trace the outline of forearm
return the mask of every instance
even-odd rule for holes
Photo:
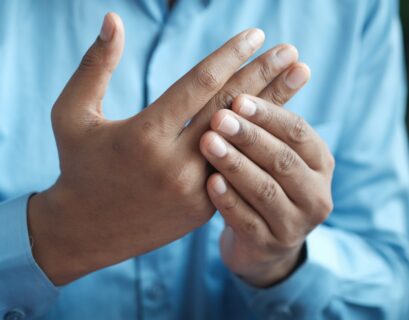
[[[84,256],[80,255],[82,251],[75,239],[82,241],[72,233],[63,230],[68,230],[70,221],[64,221],[65,214],[63,210],[69,209],[76,211],[75,207],[73,203],[60,206],[60,210],[54,204],[59,201],[54,199],[51,205],[48,192],[44,192],[35,195],[29,200],[28,207],[28,219],[29,233],[33,243],[32,251],[33,257],[52,282],[56,285],[63,285],[73,281],[86,274],[92,268],[90,263],[85,261]]]

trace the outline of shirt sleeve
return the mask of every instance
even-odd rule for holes
[[[333,184],[334,211],[326,222],[314,230],[306,240],[307,252],[305,261],[290,277],[277,285],[266,289],[256,289],[249,286],[238,278],[234,278],[250,307],[264,319],[409,319],[407,298],[409,294],[409,246],[408,242],[409,184],[407,140],[404,122],[405,98],[406,93],[402,49],[401,30],[398,14],[398,1],[369,1],[361,27],[357,52],[359,56],[350,104],[345,107],[342,136],[335,155],[336,163]]]
[[[21,319],[25,317],[31,318],[45,313],[58,296],[58,290],[50,281],[36,263],[32,255],[28,233],[27,220],[27,203],[30,195],[26,195],[0,204],[0,319]]]

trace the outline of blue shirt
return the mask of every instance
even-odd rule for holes
[[[408,219],[409,209],[409,181],[407,144],[404,125],[405,84],[397,0],[180,0],[170,13],[165,0],[47,1],[2,0],[0,6],[0,318],[15,319],[182,319],[408,319],[409,273]],[[179,240],[154,251],[93,273],[59,289],[53,285],[33,259],[27,229],[26,207],[28,196],[53,184],[59,173],[58,157],[50,122],[51,107],[86,50],[97,36],[104,14],[114,10],[122,16],[127,32],[124,56],[113,78],[104,103],[106,117],[119,120],[135,114],[154,100],[195,64],[235,34],[248,27],[261,27],[267,35],[264,50],[282,42],[289,42],[298,47],[302,59],[312,68],[312,81],[286,107],[303,116],[327,142],[336,159],[333,187],[334,209],[329,219],[307,236],[307,259],[288,279],[273,287],[262,289],[253,288],[231,273],[221,262],[218,243],[224,223],[217,213],[210,222]]]

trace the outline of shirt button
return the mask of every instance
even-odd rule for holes
[[[291,319],[292,317],[292,313],[291,308],[287,306],[284,306],[279,309],[279,311],[280,315],[284,318],[282,319]]]
[[[25,312],[19,309],[15,309],[11,310],[5,314],[3,319],[6,320],[21,320],[25,318],[26,317]]]
[[[165,286],[159,283],[156,283],[151,286],[147,288],[146,293],[147,298],[150,300],[154,301],[158,301],[163,299],[165,294]]]
[[[293,319],[292,315],[293,315],[291,308],[288,306],[283,306],[279,307],[271,305],[270,308],[271,313],[275,315],[271,318],[273,319],[282,320],[289,319]]]

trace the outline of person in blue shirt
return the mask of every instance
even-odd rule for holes
[[[250,0],[232,1],[198,0],[16,1],[0,1],[0,248],[0,319],[409,319],[409,272],[409,180],[407,143],[404,122],[405,84],[397,0]],[[94,40],[103,19],[100,34],[81,60],[83,54]]]

